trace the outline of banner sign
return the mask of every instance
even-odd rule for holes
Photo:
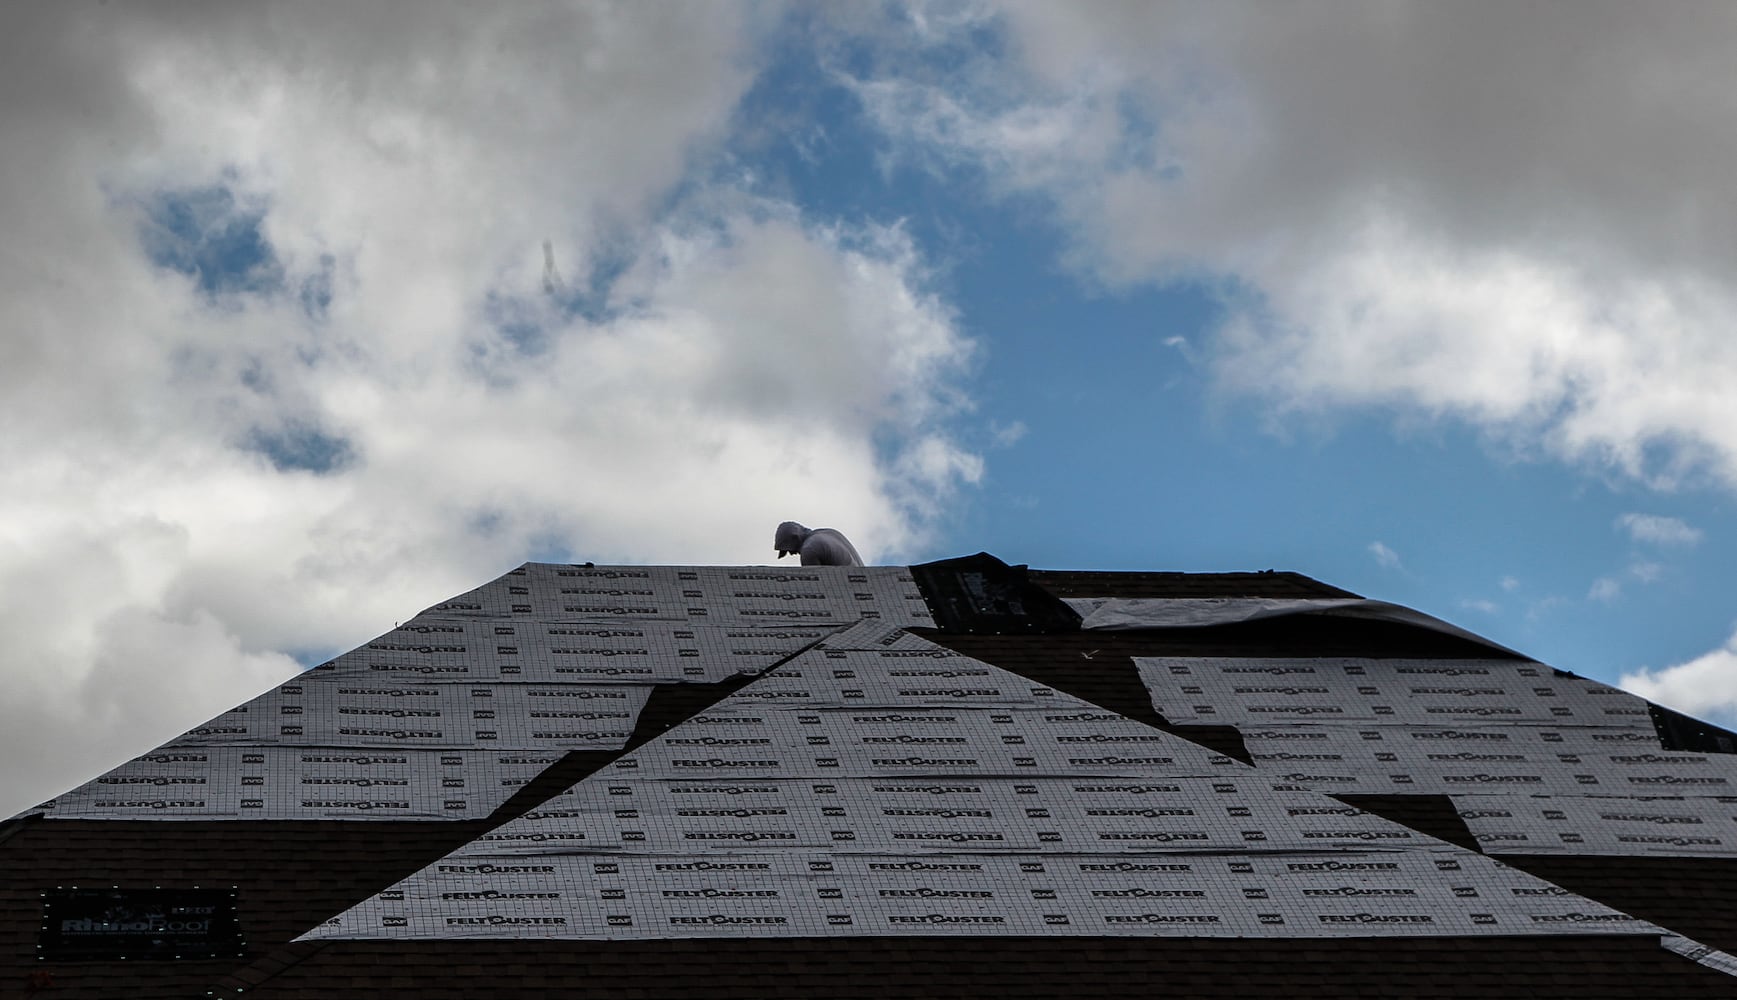
[[[73,889],[57,889],[43,894],[43,919],[39,939],[41,959],[49,961],[181,960],[241,957],[246,952],[236,915],[236,896],[234,890],[172,889]]]

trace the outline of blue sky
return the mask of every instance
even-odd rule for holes
[[[15,696],[0,711],[0,753],[39,765],[0,789],[0,813],[56,792],[527,558],[683,563],[765,562],[780,519],[840,527],[874,560],[908,562],[983,551],[1044,568],[1293,571],[1436,614],[1552,663],[1726,722],[1737,721],[1737,609],[1728,594],[1737,457],[1737,270],[1730,11],[1573,3],[1498,9],[1349,1],[1291,10],[1219,4],[538,5],[357,4],[338,19],[290,8],[207,11],[66,4],[31,12],[0,46],[0,432],[1,674]],[[44,756],[46,733],[99,733],[68,758]]]
[[[742,154],[762,183],[820,214],[871,217],[903,226],[941,269],[935,282],[985,351],[971,382],[976,432],[989,459],[982,481],[948,512],[925,554],[943,556],[985,549],[1038,566],[1113,569],[1296,569],[1370,596],[1420,607],[1562,666],[1610,681],[1638,667],[1682,662],[1722,643],[1737,620],[1737,607],[1696,579],[1716,578],[1732,552],[1716,527],[1729,517],[1729,492],[1701,484],[1655,491],[1594,466],[1531,457],[1459,420],[1426,420],[1395,405],[1287,418],[1258,397],[1221,392],[1203,360],[1229,301],[1247,292],[1208,275],[1110,290],[1065,265],[1066,238],[1044,206],[995,196],[972,168],[931,169],[898,160],[851,92],[802,44],[783,45],[739,113],[779,115],[800,97],[807,133]],[[1636,512],[1679,520],[1701,536],[1692,544],[1637,541],[1621,519]],[[994,441],[996,428],[1019,428],[1006,445]]]

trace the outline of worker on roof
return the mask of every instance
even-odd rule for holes
[[[829,528],[810,529],[795,521],[785,521],[778,526],[775,536],[775,547],[780,559],[789,554],[799,554],[803,565],[858,566],[864,565],[860,556],[847,538],[839,531]]]

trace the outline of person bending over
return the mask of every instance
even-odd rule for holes
[[[864,565],[860,556],[846,537],[840,532],[831,528],[810,529],[794,521],[786,521],[778,526],[775,536],[775,547],[780,559],[789,554],[800,554],[801,565],[860,566]]]

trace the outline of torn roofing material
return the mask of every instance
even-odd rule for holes
[[[1332,615],[1395,622],[1437,631],[1483,645],[1502,654],[1517,656],[1521,654],[1430,615],[1387,602],[1350,598],[1244,598],[1162,599],[1075,598],[1066,603],[1083,618],[1079,627],[1090,630],[1129,630],[1204,627],[1292,615]]]
[[[1719,793],[1737,756],[1678,750],[1647,704],[1464,637],[1401,621],[1294,615],[1124,630],[1087,629],[1065,599],[1175,601],[1156,615],[1195,615],[1202,600],[1355,600],[1296,574],[1106,574],[1030,572],[983,555],[915,568],[522,566],[0,828],[0,889],[24,916],[0,920],[0,976],[34,968],[47,918],[85,898],[64,887],[100,880],[119,889],[226,887],[249,954],[205,963],[102,961],[102,935],[42,967],[91,996],[194,993],[347,996],[409,986],[426,995],[483,988],[467,969],[495,968],[491,993],[649,988],[665,996],[920,994],[929,986],[1076,996],[1161,980],[1177,995],[1231,996],[1252,976],[1282,993],[1332,995],[1383,983],[1403,994],[1628,996],[1727,995],[1737,934],[1723,902],[1737,882],[1736,808]],[[1485,975],[1518,947],[1530,958],[1518,980]],[[1668,797],[1628,788],[1637,774],[1679,778]],[[914,982],[884,976],[900,957],[931,966]],[[783,955],[776,984],[742,955]],[[635,973],[618,983],[601,972],[626,955]],[[1011,956],[1044,954],[1043,971]]]

